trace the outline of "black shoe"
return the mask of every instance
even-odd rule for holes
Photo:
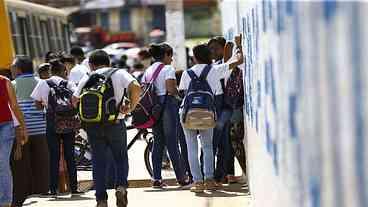
[[[115,192],[116,198],[116,203],[117,207],[127,207],[128,203],[128,199],[127,196],[128,192],[127,192],[126,188],[122,187],[118,187],[116,190],[116,194]]]
[[[71,192],[72,196],[76,196],[84,194],[85,193],[77,190],[76,190]]]
[[[156,189],[161,189],[167,187],[167,183],[166,185],[164,182],[160,180],[157,180],[152,182],[152,187]]]
[[[40,194],[40,197],[47,197],[45,198],[50,197],[57,197],[57,193],[54,191],[48,191],[50,192]]]

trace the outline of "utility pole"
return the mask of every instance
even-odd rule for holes
[[[178,70],[186,70],[187,68],[185,42],[185,27],[184,23],[183,4],[183,0],[166,0],[166,38],[168,43],[172,46],[174,50],[174,54],[173,59],[174,59],[173,66]]]

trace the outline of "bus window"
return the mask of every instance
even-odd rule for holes
[[[14,45],[14,49],[16,54],[19,54],[19,49],[17,45],[19,44],[17,44],[16,29],[16,22],[14,21],[13,14],[12,12],[9,12],[9,18],[11,29],[12,37]]]
[[[33,14],[30,18],[32,23],[33,33],[33,44],[36,52],[35,54],[38,58],[42,56],[42,49],[40,43],[41,43],[40,38],[40,32],[38,24],[38,21],[37,21],[35,16]]]
[[[59,48],[57,42],[55,26],[54,21],[51,19],[49,19],[48,22],[48,36],[50,40],[51,44],[50,43],[51,47],[51,50],[54,51],[58,51]]]
[[[66,51],[70,51],[69,38],[69,28],[67,24],[63,24],[62,26],[63,30],[63,41],[64,47]]]
[[[62,34],[60,26],[60,22],[59,21],[55,19],[54,22],[55,32],[56,42],[58,43],[59,49],[59,50],[63,51],[65,50],[63,46],[62,39]]]
[[[48,35],[48,31],[47,22],[45,21],[40,21],[41,31],[41,36],[44,47],[43,50],[44,48],[43,54],[44,54],[49,51],[51,50],[50,45],[50,40]]]
[[[47,43],[45,42],[43,42],[42,39],[42,32],[40,24],[40,21],[38,17],[34,16],[33,15],[33,19],[36,33],[37,39],[37,43],[36,43],[39,53],[40,58],[42,55],[43,57],[43,53],[45,50],[45,46],[43,45]]]
[[[18,24],[20,31],[19,29],[20,38],[22,43],[24,55],[30,55],[28,44],[27,35],[28,34],[27,32],[26,19],[22,17],[18,17]]]
[[[36,57],[37,57],[37,49],[35,46],[35,37],[33,27],[34,29],[33,23],[31,20],[30,16],[27,15],[25,19],[25,34],[24,34],[26,38],[28,51],[29,51],[29,55],[32,59]]]
[[[26,54],[25,45],[25,40],[23,36],[24,32],[21,31],[25,28],[20,24],[20,18],[17,18],[16,14],[14,12],[12,15],[12,20],[14,23],[14,29],[13,38],[16,43],[16,54]]]

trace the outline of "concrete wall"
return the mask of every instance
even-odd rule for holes
[[[368,207],[368,143],[367,139],[368,109],[368,57],[367,53],[368,45],[368,3],[356,2],[338,2],[330,1],[322,2],[223,0],[221,4],[223,31],[225,36],[230,39],[238,32],[242,32],[244,36],[244,50],[246,58],[245,70],[246,106],[246,123],[247,131],[246,142],[248,153],[250,188],[255,207]]]

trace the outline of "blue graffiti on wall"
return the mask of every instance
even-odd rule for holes
[[[284,17],[284,13],[283,11],[285,3],[283,2],[278,1],[276,4],[277,6],[277,32],[280,34],[284,29],[285,25],[284,20],[285,22]]]
[[[266,1],[264,1],[266,0],[262,1],[262,13],[263,27],[263,31],[266,32],[267,30],[266,14]]]
[[[289,16],[293,15],[294,8],[293,7],[293,1],[289,0],[291,1],[286,1],[286,12]]]
[[[333,17],[335,15],[337,7],[337,2],[333,0],[328,0],[330,1],[326,1],[322,4],[324,4],[323,11],[324,9],[324,16],[326,20],[326,21],[330,21],[331,17]]]

